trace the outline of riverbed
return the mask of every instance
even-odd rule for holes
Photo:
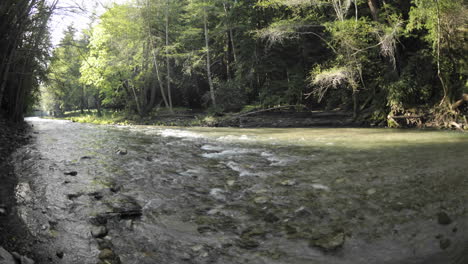
[[[15,173],[19,178],[16,194],[19,215],[36,239],[32,245],[37,263],[149,263],[295,263],[333,264],[352,263],[468,263],[468,219],[466,209],[468,198],[468,135],[460,132],[350,128],[287,128],[283,129],[193,128],[138,126],[101,126],[35,118],[30,118],[26,121],[33,126],[31,143],[17,150],[14,156]]]

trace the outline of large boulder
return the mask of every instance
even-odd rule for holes
[[[4,248],[0,247],[0,264],[16,264],[16,262],[13,256],[7,251]]]

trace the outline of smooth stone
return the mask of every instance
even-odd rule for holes
[[[4,208],[0,207],[0,216],[6,216],[7,214],[7,212],[6,208]]]
[[[108,231],[106,227],[104,226],[96,226],[91,229],[91,233],[94,238],[100,238],[105,237],[108,233]]]
[[[14,255],[12,255],[4,249],[5,248],[0,247],[0,264],[15,264],[17,263],[13,256]]]

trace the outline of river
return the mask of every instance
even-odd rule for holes
[[[467,219],[468,185],[468,135],[459,132],[352,128],[262,129],[215,128],[178,128],[139,126],[101,126],[35,118],[26,120],[33,126],[31,142],[14,153],[15,172],[20,181],[16,189],[19,216],[36,239],[30,246],[37,252],[36,263],[123,263],[127,264],[226,263],[304,264],[419,263],[468,263],[468,223]]]

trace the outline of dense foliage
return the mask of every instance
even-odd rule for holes
[[[56,5],[57,1],[36,0],[1,0],[0,5],[0,111],[5,115],[11,119],[17,121],[22,119],[23,113],[37,101],[39,96],[39,86],[46,74],[46,62],[48,58],[48,38],[47,23]]]
[[[60,113],[64,111],[88,108],[126,110],[144,117],[159,107],[173,108],[177,106],[218,111],[237,111],[249,103],[266,107],[278,105],[302,105],[312,109],[345,109],[368,120],[383,120],[389,114],[398,115],[409,109],[444,109],[451,112],[452,105],[468,88],[467,80],[468,68],[466,56],[468,49],[466,44],[468,8],[464,0],[260,0],[251,1],[239,0],[135,0],[123,5],[114,5],[87,31],[78,36],[72,27],[68,29],[61,43],[54,51],[45,95],[48,99],[48,109]]]

